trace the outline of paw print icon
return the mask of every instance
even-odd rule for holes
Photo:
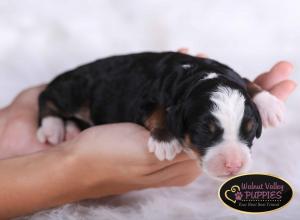
[[[240,192],[236,192],[235,194],[235,198],[238,202],[239,201],[242,199],[243,194]]]

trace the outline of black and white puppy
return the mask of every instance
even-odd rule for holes
[[[282,120],[283,112],[283,104],[275,97],[239,75],[232,69],[211,59],[201,58],[174,52],[157,53],[147,52],[135,54],[115,56],[99,60],[64,73],[55,78],[41,94],[39,98],[39,117],[40,127],[37,133],[38,138],[42,143],[57,144],[63,141],[66,132],[76,128],[84,129],[94,125],[121,122],[131,122],[139,124],[150,130],[151,134],[148,144],[150,152],[154,152],[159,160],[171,160],[182,150],[193,153],[198,156],[205,171],[210,175],[217,178],[224,178],[244,172],[248,169],[251,162],[250,150],[254,138],[260,137],[263,126],[275,126]]]

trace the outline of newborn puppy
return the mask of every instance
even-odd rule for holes
[[[251,162],[250,150],[254,138],[260,138],[262,126],[276,126],[282,119],[282,103],[272,95],[249,81],[240,77],[234,70],[222,64],[210,59],[194,57],[189,55],[172,52],[155,53],[147,52],[144,53],[116,56],[98,60],[94,62],[64,73],[55,78],[41,94],[39,98],[39,119],[40,127],[37,133],[38,138],[42,143],[57,144],[63,141],[66,133],[78,130],[82,130],[94,125],[122,122],[131,122],[139,124],[145,127],[152,133],[148,143],[149,151],[154,153],[159,160],[171,160],[183,150],[191,152],[198,157],[204,170],[211,176],[217,178],[226,178],[247,171]]]

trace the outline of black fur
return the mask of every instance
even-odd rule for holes
[[[210,146],[215,142],[221,139],[222,128],[217,127],[215,134],[209,134],[206,125],[208,121],[214,120],[209,113],[212,104],[209,98],[209,92],[213,91],[220,84],[237,88],[247,96],[247,106],[246,117],[255,118],[256,127],[251,134],[241,133],[241,137],[251,146],[254,136],[260,137],[261,127],[260,117],[256,108],[247,93],[245,81],[232,69],[211,59],[195,57],[174,52],[155,53],[148,52],[136,54],[116,56],[98,60],[92,63],[84,65],[60,75],[51,82],[39,98],[40,111],[39,122],[46,116],[53,115],[66,119],[76,120],[82,130],[90,126],[89,122],[80,120],[74,116],[84,107],[90,110],[91,121],[96,125],[119,122],[132,122],[143,125],[151,113],[155,110],[156,106],[163,106],[166,110],[166,129],[168,133],[168,139],[173,136],[182,141],[186,134],[190,134],[192,143],[200,147],[200,151]],[[201,82],[200,79],[210,72],[215,72],[223,76],[213,80]],[[156,134],[162,136],[165,134]]]

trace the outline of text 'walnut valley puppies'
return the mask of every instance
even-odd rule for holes
[[[201,58],[174,52],[154,53],[149,52],[144,53],[117,56],[101,59],[67,72],[55,78],[41,94],[39,100],[40,113],[39,117],[40,127],[37,134],[39,140],[44,143],[57,144],[63,141],[66,132],[70,133],[79,129],[82,130],[94,125],[121,122],[132,122],[142,125],[151,131],[151,136],[148,143],[150,152],[154,152],[159,160],[171,160],[183,150],[194,153],[199,159],[204,169],[210,176],[221,179],[242,173],[248,170],[251,163],[250,148],[255,137],[260,138],[262,126],[276,126],[283,118],[283,104],[277,98],[248,80],[240,77],[235,71],[228,67],[211,59]]]

